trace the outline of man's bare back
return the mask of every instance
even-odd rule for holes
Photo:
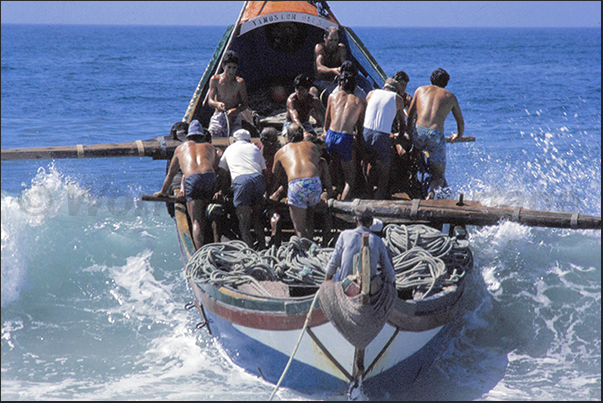
[[[462,137],[464,130],[464,120],[456,96],[447,90],[435,85],[426,85],[418,88],[415,93],[410,108],[409,116],[414,117],[416,111],[416,119],[415,124],[429,129],[444,131],[444,122],[451,111],[457,122],[457,134],[452,136],[455,138]]]
[[[217,171],[217,165],[218,161],[215,147],[209,143],[197,143],[193,141],[187,141],[179,146],[176,150],[174,156],[176,159],[184,176],[187,177],[196,173],[204,173],[212,171]]]
[[[273,168],[273,172],[277,173],[278,169],[283,169],[287,176],[288,181],[305,178],[320,176],[320,171],[319,167],[321,155],[321,151],[319,147],[310,141],[300,141],[302,142],[289,143],[284,146],[276,153]]]
[[[360,98],[353,94],[343,91],[339,91],[329,96],[325,118],[324,127],[324,131],[331,130],[336,132],[354,134],[354,127],[362,127],[366,103]]]

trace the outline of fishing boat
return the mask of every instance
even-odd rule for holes
[[[473,260],[465,225],[497,225],[502,219],[535,226],[601,229],[601,218],[574,213],[552,213],[505,206],[487,206],[460,198],[456,200],[408,200],[394,195],[393,200],[325,201],[317,213],[317,221],[333,218],[334,226],[321,234],[322,241],[354,226],[352,217],[359,208],[370,210],[386,226],[379,230],[392,254],[397,277],[395,287],[381,286],[367,276],[367,246],[358,260],[356,277],[340,283],[325,280],[324,269],[332,250],[325,241],[322,248],[312,241],[297,238],[289,231],[282,244],[261,252],[252,250],[235,238],[195,249],[185,203],[180,198],[143,196],[143,200],[165,202],[174,218],[187,282],[194,298],[187,308],[198,310],[202,321],[196,327],[206,329],[235,364],[269,382],[305,392],[358,390],[361,385],[384,384],[388,378],[400,383],[412,381],[426,362],[423,358],[444,327],[458,315]],[[246,1],[236,22],[227,28],[193,94],[182,121],[189,124],[195,118],[206,128],[213,112],[207,103],[209,79],[220,70],[221,61],[227,49],[237,52],[240,60],[237,74],[245,79],[253,113],[245,124],[257,142],[258,129],[267,126],[282,128],[286,104],[274,92],[292,93],[294,77],[301,73],[314,75],[313,50],[328,26],[339,26],[340,39],[364,80],[373,88],[381,88],[387,76],[351,28],[341,25],[325,1]],[[145,156],[169,161],[185,137],[174,129],[170,135],[124,143],[2,150],[2,160]],[[229,143],[228,138],[216,138],[212,144],[225,149]]]

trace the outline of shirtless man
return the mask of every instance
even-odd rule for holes
[[[320,99],[321,92],[325,90],[329,93],[337,86],[336,81],[341,72],[341,66],[347,57],[347,50],[344,44],[339,43],[339,34],[338,27],[334,26],[329,26],[324,33],[324,43],[318,43],[315,47],[315,61],[316,77],[315,86],[311,90],[312,95]]]
[[[448,186],[445,178],[446,156],[446,146],[444,134],[444,124],[447,116],[451,111],[457,123],[457,133],[453,133],[451,137],[452,141],[463,136],[464,132],[464,119],[456,96],[445,89],[450,77],[445,70],[438,68],[432,72],[430,80],[432,85],[422,86],[417,88],[410,106],[408,132],[414,145],[421,151],[427,151],[429,155],[428,164],[431,171],[430,197],[434,196],[436,190]]]
[[[304,133],[304,137],[308,137],[316,134],[311,122],[309,120],[310,116],[314,117],[317,123],[322,125],[324,119],[319,114],[317,109],[320,105],[320,100],[308,92],[312,86],[312,79],[303,73],[295,77],[294,82],[295,92],[290,95],[287,100],[287,110],[286,119],[283,128],[283,136],[287,135],[287,129],[293,122],[302,127]]]
[[[183,174],[181,186],[177,197],[186,196],[187,210],[192,224],[194,245],[197,249],[204,245],[204,235],[206,222],[205,217],[205,209],[212,199],[216,182],[216,172],[218,168],[218,159],[216,150],[208,141],[201,125],[198,120],[193,120],[190,125],[187,137],[187,141],[177,147],[172,158],[162,189],[154,196],[166,196],[173,179],[180,168]]]
[[[224,56],[222,63],[223,69],[223,73],[215,75],[211,78],[210,82],[208,98],[208,104],[215,109],[208,128],[213,137],[226,137],[242,127],[240,113],[246,110],[249,105],[246,86],[243,78],[236,76],[238,65],[238,55],[233,51],[227,51]]]
[[[345,181],[345,186],[341,194],[341,200],[347,200],[351,195],[351,191],[354,186],[356,168],[352,157],[354,133],[356,128],[358,136],[362,135],[363,122],[366,105],[364,101],[354,94],[356,83],[356,78],[352,73],[346,72],[339,76],[339,84],[342,90],[335,94],[331,94],[328,100],[324,123],[325,143],[327,151],[333,158],[334,167],[340,161]]]
[[[310,141],[303,141],[304,135],[302,127],[293,122],[289,127],[288,133],[289,143],[282,147],[276,154],[273,169],[275,180],[273,187],[285,182],[285,176],[288,181],[288,190],[287,197],[291,219],[297,236],[301,238],[313,239],[314,229],[314,212],[316,205],[320,202],[323,186],[326,188],[328,198],[332,196],[332,189],[329,171],[326,161],[321,156],[321,148]],[[284,188],[282,184],[269,198],[274,201],[279,201]]]
[[[370,92],[367,97],[367,103],[362,141],[363,148],[369,160],[363,162],[363,170],[371,195],[374,187],[374,177],[378,178],[376,196],[380,200],[389,198],[388,189],[390,166],[390,157],[392,124],[396,120],[399,128],[397,132],[402,133],[406,131],[405,118],[405,101],[404,96],[409,79],[408,75],[403,71],[397,71],[392,78],[387,79],[383,89],[377,89]],[[374,166],[376,173],[372,171]]]

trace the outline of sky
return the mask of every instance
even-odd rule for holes
[[[352,27],[590,27],[601,28],[601,1],[370,1],[328,1],[329,5],[337,19],[344,25]],[[56,24],[147,25],[192,25],[227,26],[235,22],[241,10],[244,1],[148,1],[5,1],[1,1],[1,23]]]

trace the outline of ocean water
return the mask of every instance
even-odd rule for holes
[[[204,330],[194,330],[200,316],[183,308],[193,298],[185,283],[174,223],[162,204],[142,202],[139,195],[158,191],[165,175],[165,162],[134,158],[2,162],[1,400],[72,400],[76,399],[139,400],[265,400],[274,387],[232,365]],[[476,142],[448,145],[447,179],[455,194],[490,205],[500,204],[601,216],[601,29],[448,29],[360,28],[355,31],[388,74],[403,69],[410,75],[409,92],[428,83],[431,71],[442,66],[452,75],[448,88],[458,97],[466,123],[466,135],[476,136]],[[379,400],[601,400],[601,231],[531,228],[504,221],[497,226],[468,228],[475,261],[461,315],[447,326],[433,363],[410,386],[369,396]],[[122,142],[165,135],[182,116],[225,27],[1,26],[1,148]],[[344,395],[320,394],[309,396],[281,388],[275,398],[283,400],[346,400]],[[450,116],[445,133],[455,131],[455,122]]]

